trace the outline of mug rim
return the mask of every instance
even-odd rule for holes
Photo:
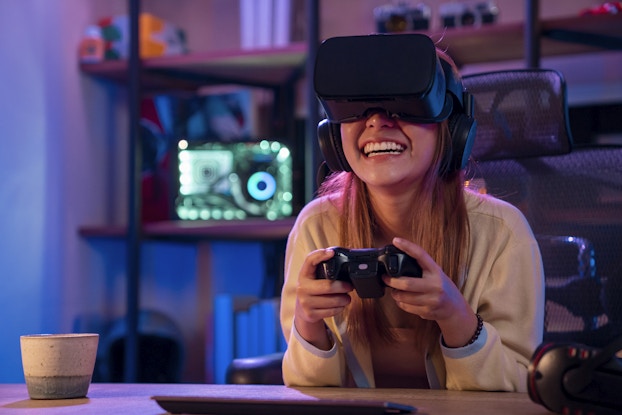
[[[67,338],[80,338],[99,337],[99,333],[40,333],[36,334],[30,334],[20,335],[20,338],[37,339],[44,339]]]

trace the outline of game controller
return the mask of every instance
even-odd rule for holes
[[[394,277],[406,276],[413,277],[422,277],[422,270],[417,261],[393,245],[388,245],[382,248],[349,249],[340,247],[331,247],[335,254],[332,258],[319,264],[316,270],[316,278],[351,282],[360,298],[378,298],[383,296],[385,285],[381,278],[382,274]]]

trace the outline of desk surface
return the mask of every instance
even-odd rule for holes
[[[0,384],[0,413],[8,415],[13,414],[25,415],[34,414],[44,415],[49,414],[122,414],[161,415],[167,413],[150,397],[159,395],[176,396],[199,396],[248,398],[257,397],[275,397],[285,399],[353,399],[390,401],[414,406],[418,408],[417,414],[433,415],[438,414],[450,415],[455,414],[467,415],[471,414],[484,415],[512,414],[531,415],[551,415],[544,407],[531,402],[527,394],[496,392],[465,392],[430,390],[398,389],[355,389],[333,388],[289,388],[282,386],[238,385],[182,384],[108,384],[96,383],[91,385],[87,398],[77,399],[40,401],[28,399],[26,384]]]

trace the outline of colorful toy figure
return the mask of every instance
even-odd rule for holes
[[[119,15],[101,19],[94,25],[88,27],[79,47],[79,57],[82,62],[98,62],[106,60],[126,59],[129,55],[129,19],[127,15]],[[146,13],[141,13],[139,20],[140,54],[141,58],[183,54],[187,52],[185,33],[179,28],[153,15]]]

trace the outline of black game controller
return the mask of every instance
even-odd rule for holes
[[[360,298],[378,298],[383,296],[385,285],[381,278],[384,274],[394,277],[406,276],[413,277],[422,277],[422,270],[417,261],[393,245],[388,245],[382,248],[350,249],[339,247],[331,247],[335,254],[332,258],[319,264],[316,270],[316,278],[351,282]]]

